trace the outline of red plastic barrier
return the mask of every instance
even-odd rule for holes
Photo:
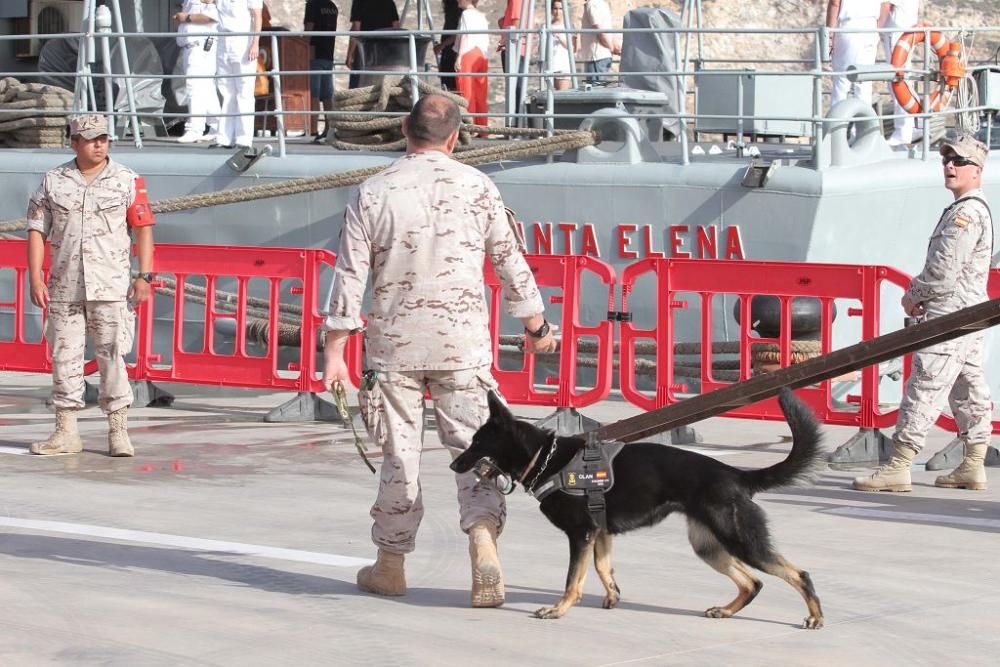
[[[561,290],[561,295],[551,297],[549,302],[562,304],[562,317],[559,323],[561,339],[558,377],[546,379],[547,383],[556,385],[556,392],[538,391],[535,386],[535,356],[525,353],[523,367],[518,370],[504,370],[499,367],[499,338],[501,325],[502,297],[499,281],[488,262],[484,269],[485,281],[490,291],[491,325],[494,353],[493,373],[505,398],[512,403],[578,408],[603,400],[610,393],[613,377],[614,323],[606,320],[607,312],[599,313],[601,321],[593,326],[586,326],[580,321],[581,284],[584,274],[593,274],[608,290],[608,311],[613,309],[616,278],[613,267],[599,260],[584,256],[550,255],[529,255],[526,259],[540,288],[556,288]],[[583,335],[595,339],[597,343],[595,381],[592,387],[582,390],[577,388],[578,345]]]
[[[9,312],[12,317],[13,329],[13,336],[11,340],[0,340],[0,371],[9,371],[51,373],[51,353],[44,338],[34,341],[25,341],[25,325],[28,318],[27,309],[31,304],[27,288],[28,281],[27,270],[27,242],[23,240],[0,240],[0,277],[10,269],[13,273],[14,301],[0,302],[0,312]],[[84,366],[84,374],[88,375],[97,371],[97,360],[87,360]],[[49,266],[49,255],[47,247],[42,271],[47,278]]]
[[[184,350],[184,330],[192,325],[190,309],[185,313],[185,300],[156,294],[138,309],[137,362],[129,371],[133,379],[308,392],[324,391],[321,379],[316,376],[316,341],[323,318],[317,307],[318,276],[321,265],[333,265],[336,256],[326,250],[158,244],[155,250],[155,266],[159,277],[175,277],[177,293],[181,293],[191,276],[205,277],[206,300],[201,348],[195,351]],[[279,369],[278,322],[277,314],[282,281],[299,282],[290,292],[302,297],[302,313],[296,324],[302,328],[298,361]],[[269,320],[267,349],[263,356],[248,355],[246,335],[248,284],[251,280],[267,280]],[[154,350],[158,348],[154,323],[155,304],[165,299],[173,300],[171,358],[168,364]],[[237,284],[236,313],[221,312],[214,302],[219,279],[235,279]],[[235,325],[235,349],[230,353],[215,352],[216,321],[232,319]]]
[[[204,333],[200,350],[184,350],[184,331],[193,324],[182,300],[174,299],[169,342],[159,342],[154,320],[155,306],[171,296],[157,295],[137,310],[136,362],[128,368],[133,379],[322,393],[322,365],[314,351],[322,322],[317,295],[320,267],[333,265],[336,256],[323,250],[159,244],[155,251],[157,273],[175,278],[180,291],[191,276],[205,276],[207,303],[201,325]],[[700,301],[702,337],[700,382],[703,393],[729,384],[715,379],[712,369],[713,298],[721,294],[740,296],[740,378],[751,377],[751,345],[761,342],[778,343],[782,367],[791,360],[791,303],[798,296],[821,300],[821,353],[831,351],[833,300],[856,300],[860,307],[846,309],[840,317],[861,317],[861,339],[868,340],[880,334],[880,292],[886,281],[906,289],[910,276],[889,267],[773,262],[738,262],[649,258],[627,267],[622,277],[622,311],[628,312],[628,301],[639,279],[651,274],[656,282],[655,326],[648,330],[627,321],[620,326],[620,377],[622,393],[632,403],[648,411],[679,400],[686,386],[674,383],[675,310],[688,307],[681,295],[694,293]],[[549,300],[563,306],[558,376],[545,379],[556,391],[536,389],[536,358],[526,354],[520,370],[500,369],[499,358],[502,301],[499,282],[489,264],[483,270],[490,297],[495,377],[511,403],[580,408],[604,399],[611,390],[614,361],[614,325],[600,312],[597,325],[586,326],[581,323],[582,277],[590,274],[608,289],[608,311],[614,310],[615,272],[607,263],[585,256],[534,255],[526,257],[539,286],[561,291]],[[0,371],[51,372],[51,362],[45,341],[29,342],[24,339],[26,315],[26,242],[0,240],[0,270],[13,271],[14,301],[0,303],[0,311],[9,310],[13,318],[13,340],[0,342]],[[894,425],[898,409],[880,412],[878,367],[868,367],[861,372],[860,395],[847,398],[858,410],[842,410],[833,406],[830,380],[802,391],[802,395],[825,423],[883,429]],[[302,296],[302,313],[295,323],[302,331],[298,360],[279,368],[277,305],[283,280],[299,283],[291,292]],[[268,349],[263,356],[248,354],[246,336],[248,284],[254,280],[268,281]],[[757,294],[777,296],[781,306],[781,338],[774,340],[750,336],[750,298]],[[656,343],[655,395],[638,391],[635,346],[641,339]],[[596,341],[594,386],[578,389],[578,345],[584,336]],[[783,418],[774,399],[731,411],[727,416],[763,419]],[[220,312],[214,298],[219,279],[236,279],[236,313]],[[216,321],[232,319],[237,339],[232,353],[214,351]],[[347,355],[352,382],[359,384],[361,365],[361,336],[350,337]],[[1000,270],[993,270],[988,284],[991,298],[1000,297]],[[957,427],[952,418],[942,415],[937,424],[953,432]],[[167,363],[154,351],[169,347],[172,359]],[[85,374],[97,371],[93,359],[85,365]],[[993,422],[993,433],[1000,433],[1000,421]],[[904,376],[909,374],[909,359],[904,362]]]
[[[803,263],[696,260],[648,258],[627,267],[622,276],[622,310],[628,310],[628,300],[641,276],[652,274],[656,282],[655,326],[649,330],[628,322],[620,326],[620,380],[622,392],[627,400],[648,411],[684,399],[680,395],[688,387],[674,381],[676,361],[673,346],[678,342],[675,322],[676,310],[689,307],[683,294],[695,294],[700,303],[701,322],[700,381],[702,393],[730,384],[716,379],[712,373],[713,299],[722,294],[739,296],[740,300],[739,350],[740,360],[739,377],[744,380],[752,376],[751,347],[757,343],[778,343],[781,366],[787,366],[791,359],[791,308],[793,297],[819,298],[821,304],[820,353],[831,351],[834,299],[856,300],[860,305],[839,316],[862,316],[862,334],[866,337],[877,334],[879,309],[876,279],[889,271],[882,267]],[[834,408],[830,380],[813,387],[802,389],[801,396],[823,421],[830,424],[865,426],[874,414],[864,403],[858,412]],[[770,295],[779,298],[782,335],[779,339],[758,338],[751,335],[750,301],[754,295]],[[640,339],[655,342],[656,395],[648,395],[638,390],[635,345]],[[763,419],[783,419],[782,414],[775,398],[728,412],[726,416]],[[864,386],[877,386],[877,367],[861,372]]]

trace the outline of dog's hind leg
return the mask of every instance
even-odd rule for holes
[[[605,531],[600,531],[594,543],[595,567],[599,577],[606,590],[606,594],[602,606],[606,609],[612,609],[619,603],[621,592],[613,576],[614,571],[611,562],[612,538],[610,534]]]
[[[543,619],[556,619],[562,616],[581,599],[583,586],[590,564],[596,532],[590,532],[580,535],[569,535],[570,557],[570,565],[567,575],[565,593],[555,606],[541,608],[535,611],[534,616]]]
[[[729,553],[709,528],[695,520],[688,518],[689,541],[696,554],[714,569],[730,578],[738,588],[737,597],[723,607],[712,607],[706,610],[705,615],[712,618],[730,618],[752,601],[763,587],[762,582],[754,576],[743,563]]]
[[[803,622],[803,629],[820,629],[823,625],[823,613],[810,576],[807,572],[798,568],[775,552],[769,560],[756,567],[772,575],[783,579],[798,591],[805,601],[809,615]]]

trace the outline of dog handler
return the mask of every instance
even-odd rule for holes
[[[108,158],[108,129],[104,115],[83,115],[70,120],[71,144],[77,158],[49,171],[28,203],[28,267],[32,303],[46,311],[45,337],[51,349],[53,382],[52,399],[56,412],[56,430],[48,439],[31,445],[31,453],[43,455],[81,452],[82,444],[77,429],[77,411],[84,408],[84,348],[88,336],[93,344],[100,375],[100,406],[109,419],[109,452],[111,456],[133,456],[134,452],[127,431],[127,410],[133,399],[123,358],[132,347],[135,317],[130,305],[142,303],[149,298],[153,257],[153,218],[141,176]],[[130,249],[133,233],[139,261],[139,275],[130,283]],[[47,285],[42,270],[45,241],[50,241],[51,265]]]
[[[371,510],[373,543],[379,548],[376,564],[361,569],[356,579],[360,590],[381,595],[405,595],[404,555],[413,551],[423,509],[419,476],[425,392],[432,397],[440,442],[456,457],[468,446],[475,431],[489,418],[488,392],[497,388],[491,373],[492,349],[483,276],[484,259],[488,258],[501,283],[509,315],[520,319],[526,328],[525,348],[528,353],[555,351],[556,342],[544,318],[542,297],[521,252],[497,188],[484,173],[449,158],[458,138],[461,111],[453,101],[441,95],[422,96],[402,125],[408,151],[384,171],[362,183],[350,196],[341,233],[326,330],[324,383],[348,382],[344,350],[349,333],[362,329],[362,298],[371,273],[372,294],[365,338],[367,369],[377,371],[377,382],[363,407],[370,435],[384,451],[377,498]],[[496,544],[507,514],[504,499],[493,483],[477,483],[474,472],[456,475],[461,529],[469,535],[472,570],[472,607],[497,607],[504,602],[504,591]]]
[[[946,395],[964,443],[964,459],[955,470],[936,479],[935,486],[984,490],[988,487],[984,464],[991,434],[992,399],[983,372],[984,332],[980,331],[955,340],[931,346],[913,355],[912,373],[906,385],[893,438],[894,452],[889,462],[871,475],[855,479],[853,488],[869,491],[911,491],[910,463],[923,446],[926,435],[940,413],[941,405]],[[915,317],[938,317],[988,300],[987,284],[994,242],[994,231],[990,210],[979,184],[989,148],[971,136],[965,135],[941,144],[945,187],[953,193],[955,200],[943,213],[931,237],[923,270],[912,281],[901,302],[905,313]]]

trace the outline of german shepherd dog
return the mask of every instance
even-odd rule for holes
[[[803,628],[822,628],[823,614],[809,574],[787,561],[773,547],[764,512],[752,499],[756,493],[808,479],[820,459],[820,432],[813,413],[786,388],[778,399],[793,436],[792,449],[785,460],[764,469],[742,470],[697,453],[653,443],[628,443],[613,461],[613,487],[605,493],[607,530],[601,530],[588,511],[586,498],[556,491],[543,498],[539,506],[544,515],[568,536],[571,557],[564,594],[555,606],[538,609],[534,616],[545,619],[561,618],[579,599],[592,554],[606,593],[602,607],[612,609],[621,598],[611,563],[611,536],[656,524],[675,511],[687,516],[689,540],[696,554],[717,571],[729,577],[739,590],[735,599],[723,606],[712,606],[704,614],[712,618],[730,618],[754,599],[764,585],[749,568],[780,577],[797,590],[805,600],[808,612]],[[563,468],[586,443],[582,437],[560,437],[515,418],[499,398],[489,394],[490,419],[475,433],[472,443],[449,467],[459,474],[471,470],[485,457],[491,459],[491,464],[529,491]]]

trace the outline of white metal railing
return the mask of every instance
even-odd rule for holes
[[[507,81],[504,112],[489,112],[509,124],[529,122],[536,118],[552,133],[557,119],[584,119],[588,114],[555,113],[554,78],[569,78],[551,71],[553,35],[564,34],[571,45],[573,36],[591,33],[656,33],[674,36],[674,60],[668,69],[626,74],[674,78],[681,82],[680,108],[673,112],[630,114],[636,118],[677,120],[683,158],[687,162],[688,122],[703,120],[735,120],[737,149],[745,147],[745,123],[752,119],[743,113],[743,76],[736,76],[736,115],[697,113],[697,77],[732,76],[735,71],[748,76],[810,76],[813,83],[812,115],[755,116],[759,120],[811,123],[812,135],[809,139],[818,165],[823,163],[824,101],[824,80],[829,76],[849,74],[822,69],[829,60],[826,46],[831,34],[839,32],[900,32],[896,29],[860,30],[817,28],[766,29],[762,28],[729,29],[693,27],[616,29],[608,31],[552,27],[549,6],[546,2],[545,24],[536,28],[475,31],[505,40],[508,63],[521,65],[515,72],[487,72],[487,79]],[[130,72],[125,38],[136,33],[123,33],[118,0],[112,0],[111,10],[115,31],[105,22],[99,26],[95,12],[86,12],[81,33],[33,36],[37,39],[77,39],[79,50],[76,72],[0,72],[0,76],[72,76],[76,83],[74,111],[98,111],[109,115],[110,126],[117,129],[121,118],[128,119],[137,148],[142,146],[140,115],[164,121],[189,117],[183,113],[140,113],[136,106],[132,82],[149,76]],[[334,70],[282,70],[280,61],[279,38],[315,36],[349,38],[372,36],[408,40],[408,68],[391,73],[413,81],[440,76],[418,61],[416,39],[459,35],[459,30],[363,31],[224,33],[230,36],[258,35],[269,42],[273,68],[267,73],[274,85],[274,111],[254,112],[253,116],[275,116],[280,155],[286,155],[286,116],[320,116],[335,119],[344,112],[333,110],[313,111],[286,111],[282,106],[282,77],[317,75],[371,75],[386,75],[384,70],[347,70],[343,63],[334,63]],[[811,42],[811,59],[764,59],[740,60],[703,58],[702,37],[706,35],[799,35]],[[906,68],[906,78],[923,82],[922,108],[930,109],[930,49],[925,49],[922,66]],[[537,81],[545,98],[544,111],[534,114],[525,107],[524,92],[531,81]],[[993,111],[979,104],[956,109],[917,114],[925,123],[932,117],[956,113],[985,113],[990,123]],[[802,69],[703,69],[706,64],[800,65]],[[862,76],[869,80],[892,80],[896,69],[886,66],[866,69]],[[125,86],[127,109],[116,109],[111,91],[113,81]],[[118,43],[122,73],[111,72],[111,41]],[[531,43],[535,37],[545,46],[539,52],[537,71],[532,68]],[[1000,33],[1000,27],[978,27],[961,30],[963,34]],[[105,109],[97,109],[96,81],[105,87]],[[177,33],[142,33],[143,38],[176,39]],[[257,71],[248,74],[208,75],[204,78],[258,77]],[[93,71],[98,44],[102,53],[103,72]],[[929,157],[929,132],[924,132],[922,158]],[[955,28],[921,27],[922,32],[953,32]],[[686,102],[690,96],[695,104],[695,113],[687,113]],[[163,74],[162,79],[186,79],[186,75]],[[900,117],[893,114],[875,114],[879,120]],[[697,42],[697,55],[690,56],[692,38]],[[2,35],[0,41],[25,38],[21,36]],[[579,75],[574,64],[569,75],[575,80]],[[397,112],[371,112],[375,115],[401,115]],[[483,76],[456,72],[447,76]],[[523,37],[526,57],[520,58]],[[970,65],[980,65],[988,61],[970,61]],[[38,110],[40,114],[66,112]],[[203,36],[223,34],[206,31]]]

